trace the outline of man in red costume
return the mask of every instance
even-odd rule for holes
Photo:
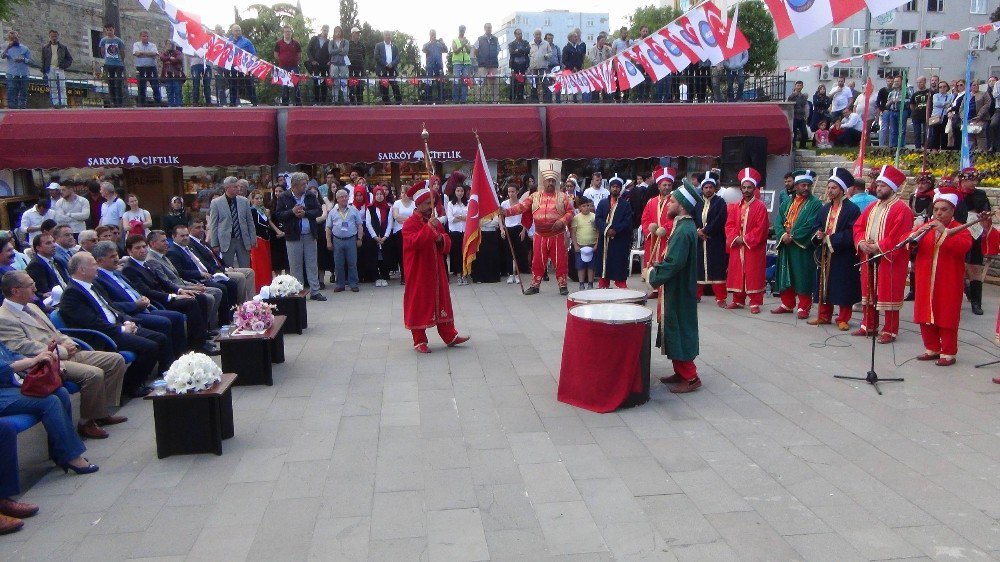
[[[549,167],[541,171],[542,188],[517,204],[501,211],[505,217],[521,214],[530,210],[535,228],[535,236],[533,237],[532,276],[531,286],[524,290],[524,295],[533,295],[539,293],[539,288],[545,274],[546,264],[550,260],[554,263],[560,295],[568,295],[568,256],[566,242],[566,230],[573,217],[573,200],[571,196],[556,189],[559,174],[550,163]]]
[[[402,231],[403,252],[402,263],[406,280],[403,299],[404,313],[404,326],[412,332],[415,350],[420,353],[429,353],[425,329],[436,326],[441,339],[451,348],[469,340],[468,336],[460,336],[455,329],[447,273],[443,256],[448,256],[451,244],[450,239],[434,212],[435,198],[425,182],[421,180],[406,192],[416,205],[415,211],[404,223]]]
[[[963,295],[965,271],[965,258],[973,243],[972,233],[963,228],[959,233],[952,230],[963,226],[953,218],[960,198],[955,190],[949,190],[942,180],[942,186],[934,196],[932,211],[933,220],[919,230],[926,232],[918,242],[915,264],[915,281],[914,322],[919,325],[926,352],[916,358],[922,361],[936,360],[938,366],[949,366],[955,364],[958,344],[958,333]]]
[[[641,234],[645,237],[642,269],[644,273],[654,265],[662,261],[667,249],[669,236],[672,229],[673,221],[667,213],[667,206],[673,186],[677,171],[673,168],[658,168],[653,171],[653,180],[659,195],[651,198],[646,204],[641,217]]]
[[[907,239],[913,229],[914,215],[907,202],[899,198],[897,193],[906,178],[904,173],[892,166],[882,166],[875,183],[877,201],[866,208],[854,225],[854,241],[863,262],[861,267],[863,318],[861,327],[851,334],[858,336],[868,336],[879,329],[879,311],[886,311],[885,324],[877,341],[883,345],[896,340],[899,328],[899,312],[903,304],[909,257],[907,248],[896,248],[900,243]],[[870,261],[864,261],[883,253],[880,257]],[[874,283],[875,293],[870,292]]]
[[[741,202],[730,205],[727,215],[726,240],[729,251],[729,262],[727,278],[727,289],[733,296],[733,301],[726,308],[730,310],[741,309],[746,306],[747,294],[750,298],[750,313],[755,314],[760,313],[764,295],[766,278],[766,250],[770,223],[767,207],[757,196],[757,190],[761,180],[760,173],[749,167],[740,171],[738,178],[743,198]]]

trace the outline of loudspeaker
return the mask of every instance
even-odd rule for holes
[[[748,166],[756,169],[766,181],[767,138],[756,136],[731,136],[722,138],[721,165],[721,181],[723,186],[736,186],[739,171]]]

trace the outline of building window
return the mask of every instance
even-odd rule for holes
[[[876,76],[883,79],[890,76],[902,76],[904,70],[908,72],[911,70],[907,67],[883,66],[876,69]],[[912,81],[916,78],[908,77],[908,81]]]
[[[918,4],[917,0],[910,0],[900,8],[903,11],[910,12],[914,12],[918,11]]]
[[[925,38],[930,39],[941,36],[943,32],[934,30],[927,30],[925,33]],[[941,42],[936,42],[932,41],[930,45],[926,48],[935,49],[941,49]]]
[[[830,69],[832,78],[838,78],[842,77],[847,78],[859,78],[862,74],[862,68],[860,67],[836,66]]]
[[[543,24],[545,26],[551,26],[551,21],[549,18],[545,18]]]
[[[927,0],[927,12],[944,12],[944,0]]]
[[[865,43],[865,29],[852,29],[852,47],[864,47]]]
[[[878,37],[878,48],[887,48],[896,46],[897,42],[897,31],[888,29],[875,30]]]
[[[985,34],[978,32],[970,32],[969,43],[969,49],[973,51],[977,51],[985,49]]]
[[[940,78],[941,68],[939,67],[924,67],[923,70],[924,75],[930,80],[930,77],[935,76],[939,76]]]
[[[103,59],[100,47],[100,42],[103,37],[103,31],[96,29],[91,29],[90,34],[90,39],[92,55],[93,59]]]
[[[594,21],[592,20],[587,20],[586,22],[586,26],[589,27],[593,27],[594,25]]]
[[[830,45],[833,46],[848,47],[849,31],[847,28],[831,28]]]
[[[916,42],[917,38],[917,30],[902,30],[901,33],[900,40],[901,44],[906,44]]]
[[[971,14],[987,14],[987,0],[971,0],[970,11]]]

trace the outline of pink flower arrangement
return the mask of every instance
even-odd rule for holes
[[[236,329],[242,331],[247,331],[262,332],[268,330],[273,324],[274,318],[273,311],[277,307],[264,302],[251,300],[244,303],[235,308],[235,312],[233,320]]]

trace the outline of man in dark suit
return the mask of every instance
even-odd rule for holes
[[[226,298],[224,305],[228,308],[242,301],[238,283],[233,277],[223,278],[215,274],[227,275],[216,262],[210,251],[206,253],[201,251],[197,244],[193,243],[187,226],[179,225],[174,228],[172,243],[166,255],[169,261],[175,266],[182,278],[188,281],[199,283],[222,290]]]
[[[122,273],[139,293],[161,306],[182,313],[186,318],[188,338],[189,344],[199,351],[210,355],[217,354],[218,350],[208,339],[207,318],[210,308],[205,296],[199,301],[196,294],[171,284],[157,277],[145,264],[148,254],[148,247],[143,235],[133,235],[126,238],[126,249],[129,255],[123,268]]]
[[[400,55],[399,48],[392,43],[392,31],[383,31],[383,41],[376,46],[374,50],[377,75],[382,79],[388,80],[391,84],[396,105],[401,105],[401,95],[399,86],[396,80],[397,74],[397,69],[400,59]],[[380,84],[380,88],[382,97],[384,104],[389,104],[388,87]]]
[[[231,322],[233,303],[228,303],[225,299],[225,291],[218,287],[210,287],[200,283],[191,282],[182,278],[173,263],[166,257],[170,247],[170,242],[165,232],[161,230],[152,230],[147,237],[147,242],[149,249],[146,265],[159,277],[181,288],[206,295],[210,300],[209,331],[216,330],[221,325]]]
[[[54,286],[64,287],[69,280],[69,274],[55,258],[55,246],[54,237],[49,234],[38,234],[32,241],[32,247],[35,255],[26,267],[26,271],[35,283],[37,296],[41,299],[49,297]]]
[[[125,392],[134,397],[144,396],[152,390],[144,384],[153,367],[159,364],[157,372],[166,371],[172,362],[167,337],[162,334],[139,326],[110,302],[109,297],[100,287],[94,284],[99,269],[96,261],[90,253],[80,252],[70,258],[68,270],[71,279],[64,292],[59,305],[59,311],[63,320],[69,327],[96,330],[106,335],[114,341],[120,350],[133,352],[136,358],[126,371],[123,385]]]
[[[238,304],[251,299],[257,294],[254,289],[255,283],[255,276],[253,271],[250,267],[227,266],[219,252],[209,246],[208,235],[204,220],[200,217],[193,217],[189,222],[190,247],[206,262],[214,264],[213,273],[222,273],[237,283],[238,289]]]
[[[297,172],[290,175],[290,189],[280,194],[277,200],[274,217],[285,234],[286,248],[291,274],[304,285],[308,282],[312,300],[327,301],[326,297],[319,292],[318,264],[317,259],[317,240],[321,238],[320,227],[315,220],[323,213],[317,197],[313,193],[304,191],[309,178],[304,172]]]
[[[117,247],[110,240],[95,244],[91,252],[98,264],[99,269],[95,284],[102,288],[110,297],[110,302],[127,314],[140,326],[167,335],[171,346],[171,353],[174,358],[178,357],[187,349],[186,318],[183,313],[172,310],[163,310],[155,308],[149,298],[141,294],[124,276],[117,268],[119,262]]]

